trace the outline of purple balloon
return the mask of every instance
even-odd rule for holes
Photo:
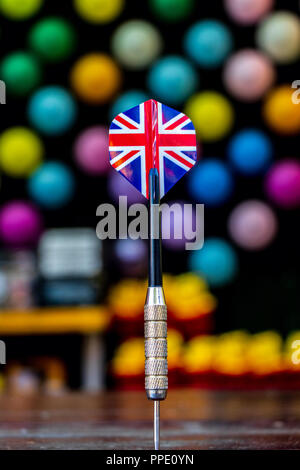
[[[184,206],[184,202],[180,201],[174,201],[167,204],[171,207],[174,203],[174,210],[171,211],[171,215],[169,218],[167,213],[162,212],[162,242],[168,249],[176,251],[185,249],[185,244],[192,241],[195,237],[193,230],[195,227],[195,211],[193,207],[189,210]],[[190,202],[188,206],[191,206]],[[187,220],[187,223],[183,223]]]
[[[6,244],[17,246],[25,246],[37,242],[42,230],[42,222],[41,215],[33,205],[29,203],[21,201],[14,201],[6,204],[0,209],[0,237]]]
[[[275,163],[267,174],[265,182],[265,189],[270,199],[280,206],[286,208],[294,208],[300,206],[300,163],[294,159],[285,159],[285,160]]]
[[[128,204],[139,203],[146,203],[147,201],[145,197],[132,185],[120,174],[115,170],[111,169],[109,176],[108,185],[108,191],[111,197],[115,202],[119,202],[119,196],[127,196],[127,200]]]
[[[74,149],[75,160],[82,169],[87,173],[94,175],[100,175],[106,173],[110,168],[108,152],[108,132],[106,128],[101,126],[96,126],[85,130],[80,134],[75,142]]]

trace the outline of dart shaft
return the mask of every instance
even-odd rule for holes
[[[155,400],[154,403],[154,446],[155,450],[159,450],[160,448],[160,401]]]
[[[161,215],[159,209],[160,200],[159,185],[159,177],[157,169],[150,169],[149,180],[149,225],[150,229],[149,248],[149,286],[162,286],[162,272],[161,249]]]

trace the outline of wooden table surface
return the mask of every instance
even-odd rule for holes
[[[153,404],[147,401],[143,392],[108,392],[97,395],[77,394],[68,394],[56,397],[39,395],[19,396],[0,396],[0,449],[95,449],[118,450],[152,449],[152,420]],[[300,392],[283,393],[271,392],[218,392],[189,390],[183,391],[170,391],[167,399],[161,406],[161,450],[192,449],[300,449]]]

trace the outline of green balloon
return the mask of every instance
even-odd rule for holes
[[[160,18],[167,21],[174,22],[182,20],[186,18],[191,12],[194,6],[194,0],[151,0],[150,5],[155,14]]]
[[[43,19],[31,29],[29,36],[29,46],[45,61],[50,62],[54,62],[62,60],[68,57],[74,49],[76,39],[75,32],[68,22],[62,19],[54,17]]]
[[[39,85],[42,75],[40,66],[38,62],[30,53],[22,52],[14,52],[3,59],[3,60],[0,66],[0,78],[5,82],[8,92],[9,92],[15,95],[23,96],[29,94],[33,89]]]

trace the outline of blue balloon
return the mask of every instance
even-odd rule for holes
[[[49,135],[58,135],[63,133],[71,127],[76,117],[77,111],[75,102],[71,94],[61,87],[55,86],[49,86],[41,89],[34,93],[30,100],[28,107],[28,116],[33,126],[43,133]]]
[[[184,48],[188,56],[202,66],[207,68],[219,66],[230,53],[233,47],[233,40],[230,32],[225,25],[218,21],[212,20],[205,20],[196,23],[189,28],[184,38]]]
[[[190,173],[189,176],[188,188],[193,198],[202,203],[212,206],[217,206],[225,202],[231,195],[233,188],[233,178],[228,168],[222,161],[215,158],[209,158],[199,163]]]
[[[118,114],[138,105],[143,102],[148,100],[150,97],[146,92],[139,90],[133,89],[135,90],[129,90],[122,94],[115,100],[110,109],[110,120],[114,119]]]
[[[147,80],[148,86],[155,97],[169,105],[179,105],[185,101],[188,97],[196,91],[199,82],[197,73],[192,65],[185,59],[179,56],[168,56],[158,60],[150,69]]]
[[[192,252],[189,259],[189,267],[191,270],[200,274],[204,277],[211,286],[221,286],[228,283],[233,280],[238,270],[238,259],[236,254],[231,245],[224,240],[219,238],[210,238],[205,240],[203,248]]]
[[[228,155],[230,161],[237,171],[246,175],[254,175],[265,171],[271,163],[272,155],[272,147],[270,139],[261,131],[256,129],[245,129],[234,136],[231,140],[228,147]]]
[[[74,177],[68,168],[63,164],[59,162],[46,162],[37,169],[30,178],[28,182],[28,189],[29,193],[35,202],[46,208],[53,209],[59,208],[69,202],[73,196],[75,185]]]

